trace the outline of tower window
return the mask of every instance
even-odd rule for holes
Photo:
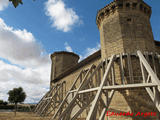
[[[109,13],[109,9],[108,9],[105,11],[107,15]]]
[[[137,3],[133,3],[132,5],[134,9],[137,7]]]
[[[115,5],[114,5],[111,7],[113,11],[115,9]]]
[[[103,20],[104,15],[103,11],[100,15],[100,19],[101,17]]]
[[[145,6],[144,8],[144,12],[146,13],[147,12],[147,8]]]
[[[133,20],[131,18],[127,18],[127,22],[131,22]]]
[[[151,11],[149,10],[148,9],[147,14],[151,14]]]
[[[119,4],[118,5],[119,8],[123,8],[123,4],[121,3]]]
[[[130,7],[130,3],[126,3],[126,8],[129,8]]]
[[[144,5],[140,4],[140,10],[143,10],[143,6]]]

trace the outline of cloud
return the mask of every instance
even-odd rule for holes
[[[100,49],[100,44],[99,43],[95,46],[97,47],[92,48],[88,48],[86,49],[84,54],[82,55],[80,55],[80,61],[84,59],[90,55],[94,53]]]
[[[24,29],[24,30],[15,29],[9,26],[7,26],[3,20],[3,19],[0,18],[0,57],[4,58],[8,60],[12,63],[17,64],[24,66],[30,67],[34,67],[42,65],[45,65],[49,60],[49,56],[47,57],[45,56],[45,52],[40,44],[41,43],[37,43],[34,37],[31,33]]]
[[[56,27],[55,28],[64,32],[67,32],[71,30],[73,26],[74,25],[79,22],[80,23],[82,22],[79,20],[79,16],[76,13],[72,8],[67,8],[65,4],[62,0],[49,0],[45,3],[46,15],[49,16],[52,22],[52,27]]]
[[[49,54],[46,53],[41,44],[37,42],[33,34],[25,29],[22,30],[11,27],[6,24],[3,19],[0,18],[0,86],[1,84],[0,91],[0,99],[7,100],[8,98],[7,92],[12,89],[19,86],[23,87],[27,95],[27,98],[25,102],[29,103],[34,102],[38,102],[39,100],[46,92],[49,88],[50,80],[50,70],[51,62],[49,58]]]
[[[72,47],[71,49],[71,45],[70,47],[69,45],[66,41],[65,44],[64,43],[66,51],[71,52],[73,52]]]
[[[8,8],[9,2],[9,0],[0,0],[0,11],[4,10],[7,6]]]
[[[0,91],[0,99],[7,100],[8,98],[7,92],[12,89],[16,87],[22,86],[21,87],[23,88],[27,95],[27,99],[24,101],[27,103],[33,103],[38,102],[42,95],[46,93],[49,88],[50,67],[49,63],[47,66],[43,67],[35,68],[36,69],[28,68],[21,68],[14,65],[9,64],[4,62],[1,60],[0,61],[0,81],[0,86],[1,84]]]

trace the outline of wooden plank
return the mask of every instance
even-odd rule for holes
[[[102,66],[102,75],[104,75],[105,71],[105,61],[104,59]]]
[[[122,54],[120,54],[120,70],[122,83],[124,85],[125,84],[124,77],[124,72],[123,61]]]
[[[57,84],[53,87],[52,88],[49,92],[48,90],[48,92],[44,98],[43,98],[41,104],[40,102],[38,109],[37,107],[37,112],[35,113],[40,114],[41,112],[41,111],[45,105],[48,99],[47,100],[43,100],[44,99],[51,96],[55,89],[57,88],[58,84]]]
[[[60,83],[60,86],[59,84],[56,91],[53,95],[51,94],[52,97],[48,97],[50,98],[48,99],[45,106],[44,105],[41,111],[40,114],[43,114],[47,109],[51,103],[53,99],[54,98],[62,95],[59,93],[63,84],[63,83],[64,82]]]
[[[119,90],[128,89],[141,88],[150,87],[154,87],[159,86],[157,84],[153,83],[138,83],[140,84],[135,84],[121,85],[107,86],[103,86],[103,90]],[[99,88],[100,87],[95,87],[97,88],[93,88],[79,91],[78,93],[81,94],[91,92],[97,91]],[[71,92],[75,92],[77,91],[73,91]]]
[[[62,108],[63,107],[65,103],[69,103],[67,101],[68,96],[70,95],[70,91],[73,90],[74,87],[78,80],[81,75],[82,73],[83,75],[83,69],[79,74],[78,76],[73,83],[70,89],[67,93],[63,100],[59,106],[56,112],[51,118],[51,120],[55,119],[59,112],[61,112]],[[65,86],[65,92],[66,90],[66,84]]]
[[[145,88],[151,99],[155,105],[158,111],[160,112],[160,107],[158,103],[157,105],[157,99],[155,99],[155,97],[152,91],[149,87],[147,87]]]
[[[137,53],[139,57],[139,58],[143,64],[145,68],[151,77],[151,80],[158,85],[158,89],[160,93],[160,81],[157,76],[153,71],[151,67],[146,60],[143,55],[140,51],[137,51]]]
[[[144,67],[141,61],[140,62],[141,71],[142,73],[143,83],[146,83],[145,74]]]
[[[114,63],[113,64],[111,68],[111,72],[112,76],[111,77],[112,85],[115,85],[115,74]]]
[[[108,99],[106,103],[106,107],[103,108],[105,109],[103,109],[99,118],[99,120],[104,120],[105,115],[106,111],[107,111],[112,99],[115,92],[116,91],[112,90],[109,95],[110,96],[106,96]],[[107,93],[108,93],[108,92],[107,91]]]
[[[36,113],[39,107],[42,103],[43,99],[48,95],[49,91],[48,91],[42,98],[37,105],[34,111]]]
[[[95,85],[98,86],[98,76],[96,71],[94,77],[95,75]]]
[[[108,64],[108,59],[106,57],[105,62],[105,71],[106,71]],[[109,81],[107,79],[106,82],[107,86],[109,86]]]
[[[105,82],[111,67],[115,56],[113,55],[111,58],[106,70],[106,71],[102,80],[99,88],[98,89],[97,93],[94,100],[93,101],[89,112],[87,116],[86,120],[91,120],[93,117],[98,104],[98,99],[99,101],[100,96],[102,93],[103,86]]]
[[[79,86],[77,92],[76,94],[75,92],[75,95],[73,99],[71,101],[66,108],[59,117],[59,119],[57,120],[59,120],[63,117],[65,117],[66,112],[69,112],[71,110],[72,106],[75,101],[78,94],[78,91],[83,88],[83,85],[87,82],[86,79],[87,79],[89,74],[90,74],[90,71],[95,67],[93,64],[87,72],[85,76],[82,81],[82,82]],[[51,119],[52,120],[54,120],[59,112],[60,110],[63,106],[65,102],[63,101],[66,101],[70,93],[71,89],[72,90],[71,88],[68,92],[67,96],[65,98],[60,105],[57,111]],[[72,85],[73,87],[76,82],[73,82],[75,83]]]
[[[78,95],[78,93],[79,91],[84,89],[88,84],[90,81],[90,80],[95,74],[101,66],[102,64],[102,62],[100,62],[100,63],[96,68],[92,74],[92,76],[91,74],[88,78],[89,73],[87,74],[86,75],[83,81],[80,85],[79,88],[78,88],[74,98],[73,98],[67,107],[61,115],[60,115],[58,120],[59,120],[64,116],[65,116],[66,113],[68,113],[68,111],[72,110],[74,106],[73,105],[73,104],[75,101]],[[88,72],[92,71],[90,70],[94,68],[95,68],[95,64],[94,66],[93,64]]]
[[[99,118],[99,120],[104,120],[104,115],[106,112],[106,108],[103,108],[103,109]]]
[[[155,62],[155,54],[152,54],[153,67],[154,69],[155,75],[157,72]]]
[[[130,83],[134,83],[133,74],[133,70],[132,65],[131,58],[130,54],[127,54],[127,60],[129,73]]]
[[[100,85],[101,79],[101,67],[98,71],[98,87]]]

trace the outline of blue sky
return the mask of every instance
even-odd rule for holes
[[[0,67],[0,83],[4,86],[0,88],[0,99],[7,100],[7,94],[8,90],[14,87],[23,86],[28,95],[26,102],[37,102],[42,95],[47,91],[49,87],[50,73],[50,64],[51,64],[49,56],[52,53],[56,51],[64,51],[62,50],[72,51],[80,55],[82,59],[99,49],[100,47],[99,43],[100,43],[99,31],[96,25],[96,14],[99,9],[103,7],[107,4],[113,0],[38,0],[34,1],[30,0],[23,0],[24,4],[19,6],[15,9],[7,0],[0,0],[0,52],[0,65],[4,67]],[[154,36],[155,40],[160,40],[160,6],[159,8],[160,2],[159,0],[150,1],[152,0],[143,0],[147,3],[152,7],[152,12],[151,23]],[[38,81],[40,83],[37,85]]]

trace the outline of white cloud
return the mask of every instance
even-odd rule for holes
[[[0,11],[4,10],[7,6],[8,8],[9,2],[9,0],[0,0]]]
[[[23,87],[28,97],[27,98],[25,102],[38,102],[38,101],[47,90],[48,90],[50,81],[50,69],[51,63],[49,59],[49,55],[47,54],[46,53],[41,44],[37,43],[37,42],[32,33],[27,31],[26,29],[22,30],[18,29],[15,29],[9,26],[0,18],[0,86],[1,84],[0,91],[0,99],[7,100],[8,97],[7,92],[15,87],[19,87],[19,86]]]
[[[12,63],[22,65],[22,66],[35,67],[41,65],[45,65],[49,60],[49,55],[47,58],[44,54],[45,52],[39,43],[37,43],[34,37],[31,33],[24,29],[24,30],[15,29],[6,25],[4,21],[0,18],[0,57],[4,58],[8,60]]]
[[[0,67],[1,65],[0,72],[0,86],[1,84],[0,91],[0,99],[7,100],[8,98],[7,92],[12,89],[16,87],[22,86],[21,87],[23,88],[27,95],[27,98],[25,102],[30,103],[34,102],[38,102],[38,101],[42,96],[48,89],[46,88],[49,88],[50,70],[50,66],[49,63],[46,67],[34,68],[36,69],[29,68],[25,68],[23,69],[14,65],[9,64],[4,62],[0,60]]]
[[[80,55],[80,61],[84,59],[90,55],[94,53],[100,49],[100,44],[98,43],[96,47],[92,48],[87,48],[85,51],[84,55]]]
[[[77,22],[81,23],[80,19],[79,21],[79,17],[76,13],[72,8],[67,8],[65,4],[62,0],[48,0],[45,4],[46,11],[46,15],[49,16],[52,22],[52,26],[55,27],[57,27],[55,28],[64,32],[67,32],[71,30],[74,24],[79,23]]]
[[[70,47],[69,45],[66,41],[65,44],[64,43],[66,51],[71,52],[73,52],[72,47],[71,49],[71,45]]]

